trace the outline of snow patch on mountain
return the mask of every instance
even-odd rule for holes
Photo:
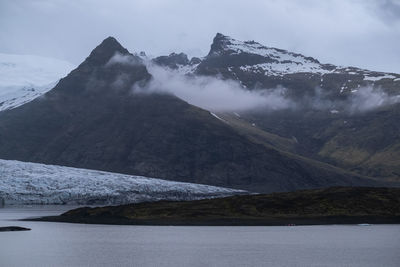
[[[252,65],[248,65],[240,67],[241,70],[249,72],[260,72],[270,76],[282,76],[287,74],[302,73],[306,72],[313,73],[324,74],[329,73],[333,73],[336,71],[332,71],[321,68],[320,64],[313,62],[303,62],[283,61],[278,62],[266,63]]]
[[[396,76],[388,74],[382,73],[381,73],[376,76],[364,76],[364,80],[373,81],[378,81],[382,79],[393,79],[397,78]]]
[[[266,75],[279,75],[302,72],[311,72],[323,74],[332,72],[336,70],[330,70],[326,68],[315,59],[310,57],[306,57],[300,54],[289,52],[285,50],[265,46],[253,41],[239,41],[227,36],[224,36],[223,45],[223,49],[230,52],[230,55],[232,55],[244,53],[256,55],[266,58],[266,62],[260,64],[240,66],[243,71],[252,71],[265,72]]]
[[[247,191],[236,190],[206,185],[178,182],[169,181],[158,179],[92,170],[17,161],[9,160],[0,160],[0,204],[5,201],[5,204],[114,204],[133,203],[146,201],[169,200],[189,200],[227,196],[237,194],[243,194]]]
[[[330,64],[322,64],[317,60],[311,57],[307,57],[303,55],[276,48],[268,47],[254,41],[240,41],[224,35],[218,34],[219,49],[212,50],[210,54],[211,57],[229,54],[230,55],[249,54],[259,56],[265,58],[265,62],[261,63],[245,65],[239,66],[240,70],[244,72],[261,73],[270,76],[283,76],[288,74],[305,73],[309,73],[322,75],[335,73],[339,74],[360,75],[364,75],[364,80],[374,82],[383,79],[399,79],[400,76],[396,74],[375,72],[352,67],[335,66]]]
[[[30,101],[52,89],[57,83],[59,79],[67,75],[75,66],[68,62],[56,59],[30,55],[16,55],[0,53],[0,111],[17,107]]]
[[[177,71],[180,73],[185,75],[190,74],[194,74],[195,71],[199,64],[195,64],[189,65],[191,64],[186,65],[182,65],[178,64],[177,67],[178,67]]]
[[[225,123],[230,124],[228,122],[217,115],[215,113],[211,112],[210,113],[211,115],[217,119]]]
[[[304,57],[303,55],[291,52],[285,51],[287,50],[280,49],[264,46],[254,41],[239,41],[227,36],[226,37],[228,41],[226,44],[226,49],[230,50],[237,54],[243,53],[254,54],[273,59],[277,60],[279,62],[284,62],[289,61],[301,64],[306,63],[319,63],[316,59]]]

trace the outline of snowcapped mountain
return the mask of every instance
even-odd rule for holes
[[[75,66],[68,62],[56,59],[30,55],[16,55],[0,53],[0,111],[10,109],[24,104],[47,92],[55,86],[59,79],[67,75]]]
[[[332,72],[333,70],[325,67],[319,63],[316,59],[287,51],[285,50],[274,48],[264,46],[254,41],[245,41],[243,42],[221,34],[217,34],[208,56],[209,57],[225,56],[227,55],[231,56],[246,55],[250,58],[245,62],[237,64],[231,64],[232,66],[236,65],[240,65],[239,69],[246,71],[251,71],[262,72],[266,75],[280,76],[285,74],[301,72],[306,72],[325,73]]]
[[[322,64],[316,59],[299,54],[276,48],[268,47],[254,41],[240,41],[219,33],[215,36],[215,40],[207,57],[215,57],[225,55],[235,56],[236,55],[246,55],[253,58],[253,62],[240,63],[240,69],[244,71],[253,72],[259,72],[265,75],[278,76],[282,76],[287,74],[302,73],[304,72],[309,73],[325,74],[334,73],[347,73],[355,75],[357,74],[364,75],[365,80],[375,81],[383,79],[396,79],[400,80],[400,75],[370,71],[352,67],[335,66],[331,64]],[[230,64],[233,66],[237,64]]]
[[[153,60],[157,64],[177,70],[185,74],[210,75],[238,81],[247,89],[266,89],[282,86],[288,89],[290,94],[297,96],[308,94],[312,94],[316,87],[324,89],[330,94],[339,95],[349,95],[358,91],[360,87],[373,86],[382,86],[390,94],[398,94],[400,85],[400,74],[379,72],[352,67],[338,66],[320,63],[317,59],[281,49],[266,46],[254,41],[240,41],[219,33],[215,36],[208,55],[202,59],[196,58],[189,60],[186,55],[173,53],[168,56],[159,57]]]
[[[145,201],[170,200],[189,200],[227,196],[237,194],[242,194],[247,193],[244,191],[205,185],[169,181],[139,176],[125,175],[122,174],[75,168],[7,160],[0,160],[0,203],[11,204],[109,204],[135,203]]]
[[[289,105],[281,109],[276,109],[272,116],[270,110],[260,109],[240,112],[241,120],[264,131],[288,139],[286,141],[297,140],[289,150],[305,157],[331,164],[349,171],[372,177],[400,181],[399,147],[400,143],[398,122],[400,111],[400,74],[373,71],[354,67],[347,67],[321,63],[317,59],[288,51],[263,45],[254,41],[240,41],[219,33],[213,39],[209,53],[195,65],[185,64],[177,62],[175,69],[184,74],[215,77],[238,82],[246,91],[279,93],[281,100],[289,100]],[[173,62],[176,56],[170,54],[166,59]],[[167,67],[172,64],[159,64]],[[273,143],[274,139],[267,142]]]
[[[40,101],[32,101],[24,105],[0,114],[0,158],[99,170],[161,178],[168,180],[234,188],[258,192],[272,192],[328,186],[349,185],[375,185],[374,181],[346,172],[339,172],[332,168],[279,152],[269,146],[265,146],[253,141],[214,116],[210,112],[194,106],[171,94],[157,93],[152,94],[132,93],[132,86],[142,86],[145,91],[152,77],[142,60],[128,51],[115,38],[109,37],[94,49],[82,64],[64,78]]]

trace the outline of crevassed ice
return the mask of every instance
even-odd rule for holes
[[[199,184],[177,182],[145,177],[128,175],[92,170],[17,161],[9,160],[0,160],[0,200],[8,204],[117,204],[161,200],[188,200],[227,196],[240,193],[246,193],[244,191]]]

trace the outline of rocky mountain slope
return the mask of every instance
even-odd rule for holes
[[[11,159],[108,171],[188,182],[216,185],[262,192],[287,191],[303,188],[310,188],[339,185],[378,185],[378,182],[333,167],[300,157],[289,155],[273,147],[267,147],[251,140],[207,111],[191,105],[172,95],[159,92],[146,92],[146,86],[152,78],[141,58],[130,53],[110,36],[93,50],[89,57],[45,95],[17,108],[0,112],[0,158]]]
[[[325,162],[360,174],[388,180],[400,180],[400,140],[398,119],[400,114],[400,75],[366,70],[354,67],[347,67],[324,64],[313,58],[284,50],[265,46],[253,41],[240,41],[218,33],[213,40],[209,54],[195,65],[187,63],[183,65],[176,62],[178,70],[191,75],[212,76],[237,81],[247,91],[276,91],[278,87],[280,96],[290,104],[285,107],[272,110],[267,107],[239,113],[241,123],[252,125],[264,132],[264,138],[269,134],[268,144],[277,144],[277,138],[286,143],[284,147],[278,144],[275,148]],[[238,113],[233,111],[228,117]],[[170,57],[170,62],[174,61],[174,57]]]

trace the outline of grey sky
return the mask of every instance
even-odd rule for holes
[[[325,63],[357,66],[375,70],[390,71],[400,73],[400,0],[236,0],[101,0],[0,0],[0,52],[49,56],[67,60],[76,63],[81,62],[98,43],[109,35],[114,36],[130,51],[144,51],[152,55],[157,55],[183,51],[192,56],[203,56],[208,52],[213,36],[218,32],[243,40],[254,40],[266,45],[290,50],[314,57]]]

